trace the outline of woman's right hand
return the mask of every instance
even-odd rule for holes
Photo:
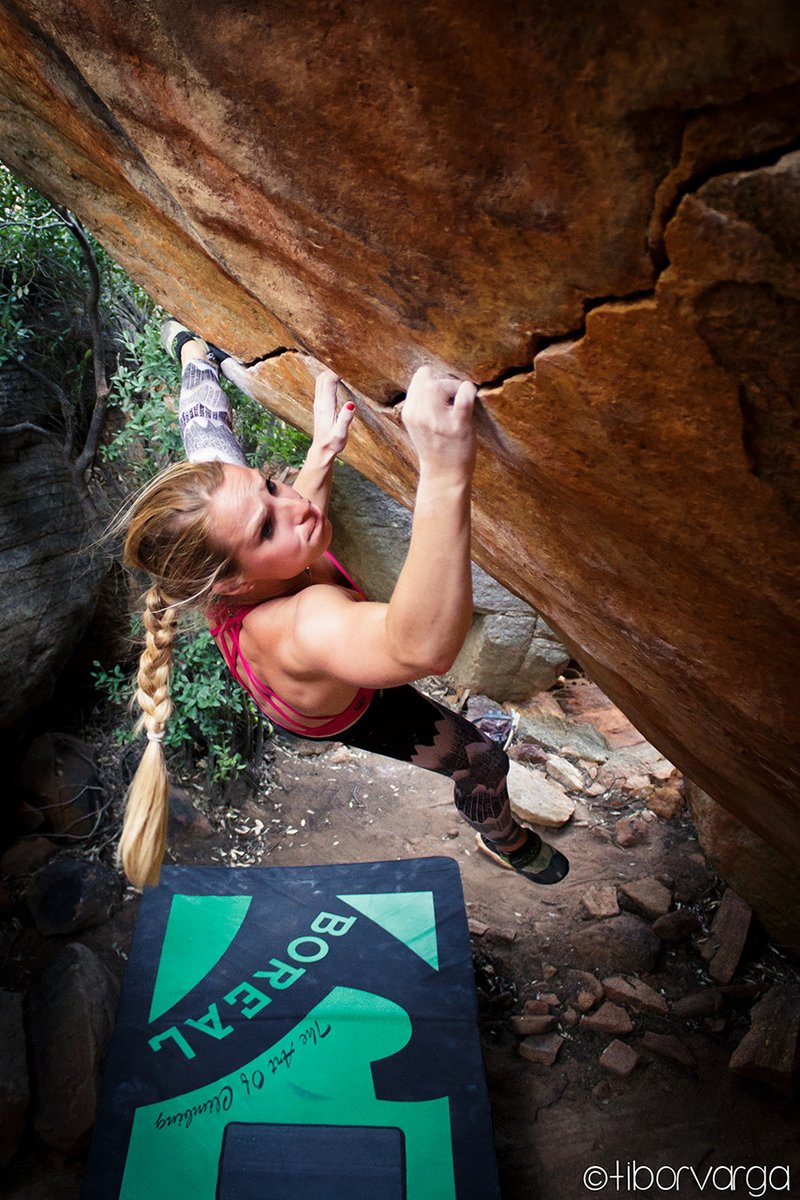
[[[415,372],[401,407],[401,418],[419,458],[421,470],[429,469],[439,473],[452,473],[462,477],[471,475],[475,462],[475,437],[472,417],[477,388],[472,382],[439,375],[430,367],[424,365]]]

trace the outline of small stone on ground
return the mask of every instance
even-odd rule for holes
[[[588,915],[593,918],[605,918],[619,915],[619,907],[616,886],[599,884],[588,889],[583,895],[580,902]]]
[[[581,1027],[599,1033],[612,1035],[617,1037],[626,1035],[633,1030],[633,1023],[628,1013],[621,1007],[611,1002],[604,1002],[596,1012],[584,1015],[581,1021]]]
[[[573,816],[575,806],[562,787],[534,768],[528,768],[512,760],[509,767],[508,788],[512,811],[519,821],[549,827],[561,827]]]
[[[610,1072],[621,1077],[628,1077],[639,1061],[639,1057],[634,1049],[622,1041],[614,1039],[601,1055],[599,1059],[600,1065]]]
[[[548,1067],[553,1065],[565,1040],[561,1035],[554,1032],[524,1038],[519,1044],[519,1052],[522,1057],[531,1062]]]

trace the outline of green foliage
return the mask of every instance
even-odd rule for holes
[[[175,712],[170,720],[165,742],[174,747],[189,744],[207,755],[209,775],[214,782],[227,779],[241,771],[247,764],[237,746],[252,749],[249,743],[255,725],[261,718],[254,704],[243,688],[235,681],[208,632],[202,631],[177,639],[172,689]]]
[[[85,430],[90,415],[84,399],[84,378],[91,362],[91,331],[86,317],[87,269],[76,237],[52,203],[18,180],[0,163],[0,365],[24,355],[26,361],[57,381],[74,407],[78,426]],[[111,378],[107,429],[100,457],[123,491],[133,491],[169,463],[183,457],[177,421],[180,369],[161,344],[160,327],[166,316],[87,233],[101,278],[100,317],[117,364]],[[243,769],[258,723],[265,721],[242,688],[233,679],[207,632],[181,635],[175,642],[172,683],[175,711],[169,722],[164,744],[174,754],[207,756],[210,778],[222,781]],[[237,391],[233,404],[235,429],[251,464],[301,465],[310,439]],[[134,686],[121,665],[106,670],[95,664],[94,683],[115,704],[126,704]],[[236,391],[223,379],[225,391]]]
[[[245,691],[235,682],[207,630],[182,633],[175,641],[171,687],[174,710],[167,724],[164,741],[164,749],[197,760],[204,757],[207,761],[209,779],[219,783],[233,777],[246,767],[256,728],[264,718]],[[95,661],[93,675],[95,684],[114,706],[127,706],[136,683],[118,663],[108,671]],[[127,715],[115,735],[122,742],[132,742],[137,735]]]
[[[23,353],[42,361],[55,364],[67,393],[79,391],[90,350],[90,335],[84,315],[87,281],[85,265],[77,240],[49,200],[17,180],[5,166],[0,166],[0,366]],[[145,293],[133,283],[87,231],[103,282],[100,309],[105,322],[138,323],[143,308],[152,306]]]
[[[166,314],[153,306],[148,319],[140,330],[123,335],[121,362],[111,381],[113,404],[122,419],[101,453],[107,462],[126,465],[133,473],[133,486],[141,486],[159,470],[183,457],[177,419],[180,367],[161,345],[160,329]],[[301,466],[310,442],[306,435],[270,413],[259,404],[242,393],[221,376],[221,384],[231,399],[235,432],[251,465],[260,466],[267,461],[274,465]]]
[[[73,326],[68,311],[79,299],[82,263],[79,249],[74,238],[47,200],[23,185],[4,167],[0,166],[0,310],[0,366],[26,349],[36,348],[44,321],[49,320],[60,330],[62,340]]]
[[[267,461],[274,470],[282,465],[301,467],[311,442],[307,435],[263,408],[259,403],[238,392],[235,407],[235,430],[251,465],[261,466]],[[226,391],[235,391],[225,380]]]
[[[164,315],[153,306],[142,330],[124,332],[119,365],[111,380],[111,420],[116,430],[101,449],[101,457],[116,468],[125,478],[126,485],[135,489],[147,482],[156,472],[183,457],[177,417],[180,369],[161,344],[160,329]]]

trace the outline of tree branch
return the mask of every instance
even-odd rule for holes
[[[64,452],[67,458],[71,461],[74,445],[74,415],[73,408],[64,390],[53,380],[33,366],[20,356],[15,359],[15,363],[43,387],[52,393],[58,400],[61,410],[65,428],[64,445]]]
[[[99,308],[101,281],[98,264],[90,242],[82,225],[76,216],[61,205],[53,204],[54,209],[77,239],[89,276],[89,288],[87,296],[87,311],[91,333],[95,388],[95,399],[92,414],[83,449],[76,459],[75,466],[77,472],[82,475],[91,467],[96,456],[104,426],[110,389],[105,370],[105,352]]]

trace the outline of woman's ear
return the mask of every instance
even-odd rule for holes
[[[224,599],[230,597],[240,596],[249,589],[250,585],[243,579],[241,575],[236,574],[227,577],[220,581],[213,589],[214,595]]]

